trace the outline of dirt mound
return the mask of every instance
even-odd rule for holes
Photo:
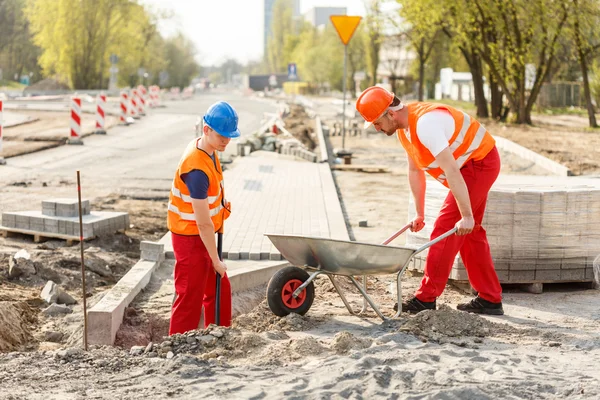
[[[352,350],[361,350],[370,347],[372,343],[372,340],[367,338],[359,338],[355,336],[351,333],[346,331],[343,331],[336,334],[331,345],[332,350],[339,354],[344,354]]]
[[[273,314],[269,308],[265,299],[249,313],[241,315],[235,319],[232,324],[233,327],[254,332],[277,331],[305,331],[311,329],[321,321],[313,317],[310,318],[293,313],[283,317],[279,317]]]
[[[169,320],[154,314],[147,314],[132,307],[128,307],[125,312],[123,322],[117,333],[115,341],[115,346],[128,349],[135,345],[141,345],[146,346],[152,342],[161,342],[164,337],[168,336],[169,326]]]
[[[25,93],[34,91],[47,90],[62,90],[66,91],[71,90],[67,84],[58,81],[54,79],[48,78],[35,83],[28,87],[24,89]]]
[[[37,322],[37,313],[24,302],[0,302],[0,352],[12,351],[21,349],[24,345],[29,344],[34,340],[31,332],[32,325]]]
[[[481,338],[489,336],[494,331],[505,326],[491,322],[477,315],[455,310],[446,305],[441,305],[438,310],[427,310],[419,313],[400,328],[401,331],[408,332],[417,336],[417,337],[430,339],[436,341],[443,337],[477,337]]]
[[[302,106],[294,104],[289,104],[290,110],[288,115],[284,119],[285,125],[285,129],[289,131],[295,137],[302,142],[302,144],[312,151],[318,146],[318,139],[314,131],[313,121]]]

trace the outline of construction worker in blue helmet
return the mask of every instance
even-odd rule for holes
[[[215,233],[222,232],[224,222],[231,214],[231,205],[225,198],[222,169],[216,152],[224,151],[231,139],[239,137],[238,115],[231,105],[225,102],[218,102],[209,107],[203,118],[202,136],[191,141],[184,152],[177,169],[173,182],[168,205],[168,228],[171,233],[173,248],[176,261],[174,269],[174,280],[176,297],[172,309],[169,334],[181,333],[198,328],[204,306],[204,327],[216,321],[215,313],[217,301],[219,302],[219,324],[228,327],[231,323],[231,287],[226,273],[227,267],[219,257]],[[220,299],[216,300],[216,289],[217,273],[221,278]]]

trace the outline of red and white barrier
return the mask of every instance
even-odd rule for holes
[[[136,119],[140,119],[140,115],[138,113],[137,91],[136,89],[132,89],[130,93],[130,105],[129,109],[130,113],[130,116]]]
[[[106,130],[105,128],[106,124],[105,115],[106,103],[107,103],[105,94],[100,94],[97,96],[96,119],[96,125],[95,134],[106,134]]]
[[[130,123],[127,118],[129,117],[128,111],[129,105],[129,96],[127,92],[128,91],[121,91],[120,98],[120,105],[121,113],[119,119],[120,124],[123,125],[129,125]]]
[[[180,88],[178,87],[172,87],[170,90],[170,94],[171,100],[181,99],[180,98]]]
[[[138,110],[138,114],[141,116],[145,116],[145,103],[144,94],[145,88],[141,85],[139,85],[136,91],[137,95],[136,102],[137,100]]]
[[[68,140],[68,144],[83,144],[81,137],[82,132],[81,129],[81,117],[82,113],[81,104],[81,99],[78,97],[72,97],[71,102],[71,108],[70,131],[70,136]]]
[[[149,104],[151,108],[155,108],[159,106],[158,96],[158,92],[159,90],[158,86],[152,85],[154,86],[149,87]]]
[[[185,87],[183,91],[182,98],[187,99],[191,98],[193,95],[194,91],[193,87]]]
[[[4,101],[0,100],[0,165],[5,165],[6,163],[5,159],[1,156],[2,150],[3,130],[3,102]]]

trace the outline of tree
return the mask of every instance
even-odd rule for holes
[[[573,0],[572,3],[573,8],[570,14],[569,25],[569,30],[574,41],[575,45],[574,50],[579,63],[583,80],[584,93],[589,122],[590,127],[599,127],[596,120],[590,85],[589,71],[590,69],[590,60],[598,49],[600,49],[600,33],[598,27],[600,20],[600,6],[597,0]]]
[[[40,70],[37,62],[40,52],[39,48],[33,44],[32,36],[29,27],[29,23],[24,13],[25,4],[25,0],[0,0],[0,66],[2,66],[4,76],[11,78],[14,76],[19,77],[23,74],[33,74],[32,82],[36,80],[40,77]]]
[[[135,3],[128,0],[31,0],[26,10],[27,16],[31,23],[35,43],[42,48],[43,52],[40,58],[40,63],[45,75],[57,75],[66,77],[74,88],[81,89],[98,88],[102,81],[102,77],[107,74],[105,64],[109,56],[108,49],[111,44],[115,44],[115,33],[124,22],[131,8]],[[127,43],[118,43],[122,46],[127,46]]]
[[[383,0],[365,0],[366,18],[365,17],[366,31],[366,43],[367,65],[370,81],[370,85],[373,86],[377,83],[377,71],[379,64],[379,56],[384,34],[383,36],[384,22],[384,16],[381,10],[381,7]]]
[[[169,84],[172,86],[177,86],[182,88],[189,85],[193,77],[200,72],[200,68],[194,57],[196,53],[195,47],[183,34],[179,33],[178,35],[166,40],[165,47],[165,58],[168,62],[167,72],[169,73]]]
[[[426,63],[436,45],[438,37],[441,32],[440,28],[442,19],[441,9],[436,0],[401,0],[400,16],[411,26],[404,33],[412,45],[417,55],[419,68],[418,89],[418,100],[423,102],[424,96],[425,70]]]
[[[354,78],[355,73],[364,70],[367,64],[364,55],[365,53],[366,31],[363,24],[359,24],[353,36],[348,44],[347,58],[348,66],[347,87],[353,97],[358,88],[356,88],[356,82]]]
[[[285,72],[289,61],[289,56],[293,51],[294,45],[289,42],[294,40],[294,28],[292,16],[293,11],[289,0],[276,0],[273,6],[271,29],[271,35],[268,40],[267,51],[267,59],[272,73]]]
[[[470,42],[488,66],[493,77],[498,83],[509,102],[511,111],[515,116],[515,122],[531,124],[531,111],[543,84],[553,67],[559,38],[564,27],[569,13],[568,4],[560,0],[465,0],[458,2],[457,7],[463,11],[462,20],[466,22],[458,29],[464,31],[476,27],[479,35],[472,35],[476,40]],[[527,74],[527,64],[533,64],[535,68],[535,76],[529,86]]]

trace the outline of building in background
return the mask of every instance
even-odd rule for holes
[[[307,11],[304,15],[304,20],[308,22],[314,26],[318,28],[322,26],[326,26],[330,21],[330,15],[347,15],[347,7],[314,7]]]
[[[268,41],[272,34],[271,28],[272,26],[272,21],[273,11],[276,0],[264,0],[264,10],[263,43],[263,54],[266,54],[268,43]],[[293,11],[292,15],[294,19],[300,18],[300,0],[284,0],[290,3]]]

